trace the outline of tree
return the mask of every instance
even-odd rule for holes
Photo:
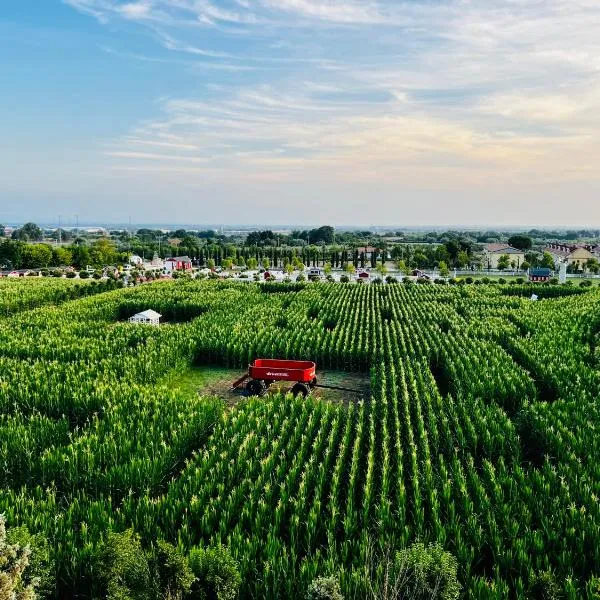
[[[69,248],[61,247],[54,247],[52,250],[52,265],[59,266],[63,265],[68,266],[72,264],[73,260],[73,254]]]
[[[12,238],[16,240],[27,241],[40,241],[43,237],[43,233],[40,227],[33,223],[29,222],[24,225],[20,228],[16,230],[12,233]]]
[[[458,267],[464,267],[468,265],[470,261],[470,259],[469,255],[466,250],[461,250],[457,255],[456,259],[456,263]]]
[[[338,580],[334,577],[320,577],[312,581],[308,589],[306,597],[307,600],[343,600],[343,598]]]
[[[28,544],[13,543],[9,541],[6,529],[4,516],[0,514],[0,600],[35,600],[37,580],[30,578],[30,565],[31,549]]]
[[[327,262],[326,262],[324,266],[324,271],[325,275],[330,275],[332,272],[332,268],[331,263]]]
[[[347,263],[344,269],[346,273],[350,274],[354,274],[356,269],[355,268],[354,264],[349,262],[350,263]]]
[[[380,261],[382,262],[378,262],[377,265],[376,269],[379,274],[383,277],[387,272],[387,268],[384,261]]]
[[[239,572],[239,566],[225,547],[219,546],[204,548],[192,548],[189,557],[189,563],[192,571],[196,578],[191,590],[192,597],[202,600],[233,600],[237,597],[241,582],[241,576]]]
[[[254,257],[250,257],[246,262],[247,266],[249,270],[254,270],[256,269],[258,265],[258,261]]]
[[[440,276],[445,278],[449,276],[449,269],[447,263],[444,261],[440,261],[438,265]]]
[[[51,263],[53,254],[52,249],[48,244],[27,244],[23,247],[22,260],[22,265],[27,268],[42,268],[46,267]]]
[[[231,259],[227,258],[222,261],[222,267],[226,270],[231,270],[233,266],[233,262]]]
[[[102,238],[93,243],[90,249],[89,255],[91,264],[99,267],[114,264],[117,260],[117,254],[115,246],[113,242],[106,238]]]
[[[404,260],[401,259],[397,261],[396,266],[399,272],[400,271],[403,275],[407,275],[409,273],[409,269],[407,265]]]
[[[521,264],[521,268],[524,272],[528,271],[531,267],[530,263],[526,261],[525,261]]]
[[[600,265],[599,261],[595,258],[589,258],[585,266],[587,270],[591,273],[596,274],[600,271]]]
[[[554,259],[551,253],[546,251],[545,253],[544,251],[540,264],[540,266],[544,268],[554,269],[555,264],[554,263]]]
[[[294,270],[294,266],[290,263],[289,262],[284,266],[284,270],[287,275],[291,275],[292,274]]]
[[[262,260],[262,267],[266,270],[268,270],[270,267],[270,261],[268,257],[264,257]]]
[[[508,244],[514,248],[522,250],[530,250],[533,244],[532,239],[528,236],[526,236],[521,234],[517,234],[512,236],[508,239]]]
[[[211,258],[207,260],[207,266],[210,270],[214,270],[215,268],[215,260]]]
[[[510,259],[509,255],[505,254],[499,258],[497,265],[497,268],[501,271],[508,269],[509,265]]]

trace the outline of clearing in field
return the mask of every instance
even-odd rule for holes
[[[235,369],[216,366],[191,366],[184,370],[171,372],[165,379],[165,383],[173,389],[178,389],[191,396],[198,394],[216,396],[224,400],[228,406],[234,406],[241,400],[247,396],[244,386],[234,390],[231,389],[232,383],[242,375],[244,369]],[[319,385],[332,387],[317,387],[310,396],[329,402],[346,405],[368,399],[370,395],[370,379],[368,373],[353,373],[330,370],[317,370]],[[285,393],[291,389],[293,382],[275,382],[268,390],[267,395],[278,393]]]

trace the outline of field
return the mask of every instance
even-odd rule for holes
[[[457,558],[464,598],[526,598],[538,575],[552,571],[564,598],[597,598],[600,569],[600,291],[552,286],[536,288],[541,301],[530,302],[530,286],[487,286],[292,284],[166,281],[124,290],[71,291],[71,281],[19,282],[0,284],[0,509],[10,525],[22,524],[49,540],[56,563],[56,598],[95,598],[102,594],[91,561],[108,532],[135,528],[147,545],[164,538],[186,551],[198,545],[224,543],[239,563],[242,575],[241,598],[302,598],[315,575],[335,573],[347,598],[365,597],[364,565],[369,555],[405,547],[416,540],[437,541]],[[304,401],[279,392],[255,399],[230,394],[229,385],[254,357],[314,359],[331,384],[362,389],[362,394],[326,391]],[[149,307],[164,315],[168,325],[157,328],[126,323],[127,316]]]

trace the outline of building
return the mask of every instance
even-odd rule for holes
[[[139,256],[134,254],[132,255],[131,255],[129,259],[129,263],[134,266],[142,266],[143,264],[143,258]]]
[[[534,268],[529,270],[529,282],[546,282],[550,280],[552,272],[549,268]]]
[[[556,242],[558,243],[549,243],[545,250],[553,256],[555,264],[557,268],[562,263],[566,263],[568,267],[577,270],[584,270],[589,260],[593,258],[598,258],[597,252],[599,248],[589,245],[569,245]]]
[[[192,263],[190,258],[186,256],[181,256],[179,257],[172,257],[165,259],[164,264],[164,268],[167,273],[171,273],[175,271],[192,271]]]
[[[490,243],[492,244],[487,244],[484,250],[484,268],[497,270],[501,257],[506,255],[509,257],[508,262],[509,268],[511,268],[514,262],[514,268],[519,269],[525,260],[525,256],[524,251],[514,248],[507,244],[497,243]]]
[[[135,323],[148,324],[156,326],[160,325],[160,319],[162,315],[153,310],[149,309],[134,315],[128,319],[130,323]]]

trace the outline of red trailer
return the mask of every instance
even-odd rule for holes
[[[249,395],[263,395],[274,381],[289,381],[296,382],[291,390],[294,395],[301,394],[306,397],[317,384],[316,371],[316,364],[311,361],[272,359],[256,359],[248,367],[248,372],[233,384],[233,389],[239,387],[245,380],[250,379],[246,384],[246,389]]]

